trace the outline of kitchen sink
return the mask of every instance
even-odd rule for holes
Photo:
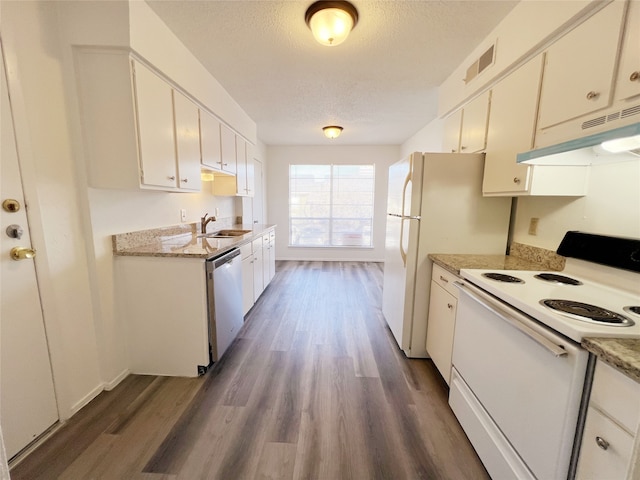
[[[230,229],[222,230],[215,232],[199,235],[199,237],[214,238],[231,238],[241,236],[252,232],[252,230]]]

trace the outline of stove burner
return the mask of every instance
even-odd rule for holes
[[[582,282],[576,279],[562,275],[550,273],[541,273],[534,276],[534,277],[545,281],[562,284],[578,286],[576,285],[582,285]]]
[[[555,299],[547,299],[539,301],[541,304],[553,310],[562,315],[575,319],[592,323],[601,324],[605,324],[611,326],[631,326],[636,323],[627,317],[612,311],[600,307],[571,300]]]
[[[495,273],[492,272],[488,273],[483,273],[482,276],[496,281],[510,283],[526,283],[521,279],[510,275],[499,273]]]
[[[640,306],[626,306],[622,309],[625,311],[636,315],[640,315]]]

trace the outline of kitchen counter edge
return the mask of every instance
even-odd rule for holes
[[[116,235],[113,235],[113,256],[135,256],[181,258],[196,258],[207,259],[221,255],[233,249],[251,242],[276,228],[276,224],[247,225],[241,224],[236,224],[226,228],[234,229],[251,230],[251,232],[237,237],[221,239],[202,237],[195,231],[188,233],[180,233],[168,236],[159,235],[155,238],[150,238],[147,244],[126,248],[118,248],[115,239]]]
[[[640,339],[630,338],[583,338],[581,344],[586,350],[595,355],[601,360],[637,382],[640,383]]]

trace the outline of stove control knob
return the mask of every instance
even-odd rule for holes
[[[596,437],[596,442],[599,448],[604,449],[602,450],[607,450],[609,446],[610,445],[608,441],[599,436]]]

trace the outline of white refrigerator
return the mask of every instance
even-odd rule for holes
[[[399,346],[408,357],[427,358],[426,341],[432,263],[426,256],[431,253],[470,254],[504,254],[506,250],[512,198],[508,197],[481,197],[484,162],[484,154],[416,153],[390,166],[389,174],[383,293],[383,315]]]

